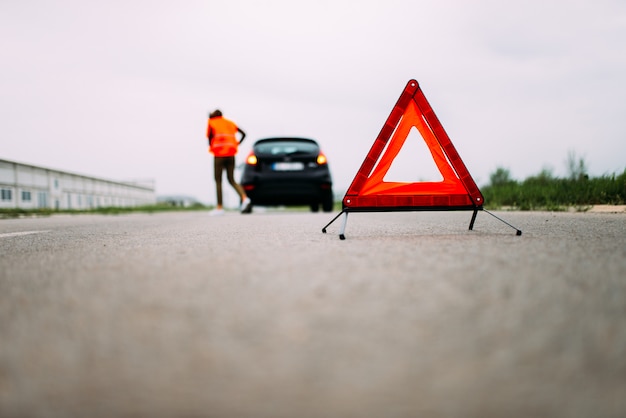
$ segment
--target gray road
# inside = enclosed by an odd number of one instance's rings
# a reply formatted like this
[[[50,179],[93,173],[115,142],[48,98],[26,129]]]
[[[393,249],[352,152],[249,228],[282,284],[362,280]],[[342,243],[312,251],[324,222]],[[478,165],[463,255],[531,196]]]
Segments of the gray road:
[[[266,212],[243,216],[233,213],[218,218],[202,213],[108,216],[57,216],[39,219],[0,220],[0,416],[97,417],[626,417],[626,214],[525,213],[497,213],[524,232],[523,236],[484,213],[479,213],[474,231],[467,231],[470,213],[421,212],[350,215],[345,242],[337,239],[338,222],[322,235],[321,228],[333,217],[328,214]]]

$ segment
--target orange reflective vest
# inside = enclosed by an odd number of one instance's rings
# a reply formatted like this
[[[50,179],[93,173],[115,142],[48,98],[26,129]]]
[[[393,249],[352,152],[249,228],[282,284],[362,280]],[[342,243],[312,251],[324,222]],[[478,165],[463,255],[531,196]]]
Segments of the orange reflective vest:
[[[233,122],[222,117],[214,117],[209,119],[207,131],[207,138],[211,131],[213,135],[210,141],[209,151],[216,157],[227,157],[236,155],[238,148],[238,141],[235,134],[239,131],[237,125]]]

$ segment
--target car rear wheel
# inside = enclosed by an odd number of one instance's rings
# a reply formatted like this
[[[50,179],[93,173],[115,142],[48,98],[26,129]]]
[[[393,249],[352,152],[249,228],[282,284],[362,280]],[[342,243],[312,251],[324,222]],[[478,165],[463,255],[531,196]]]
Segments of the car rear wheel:
[[[319,205],[318,203],[314,203],[310,205],[311,212],[319,212]]]
[[[322,201],[322,208],[324,212],[331,212],[333,209],[334,203],[332,190],[328,190],[325,194]]]

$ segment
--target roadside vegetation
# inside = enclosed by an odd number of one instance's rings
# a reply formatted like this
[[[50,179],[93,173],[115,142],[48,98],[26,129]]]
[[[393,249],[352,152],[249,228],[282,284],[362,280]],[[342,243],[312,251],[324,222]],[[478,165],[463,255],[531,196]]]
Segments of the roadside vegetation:
[[[81,210],[66,209],[58,210],[48,208],[36,209],[20,209],[14,208],[4,209],[0,209],[0,218],[15,218],[31,216],[48,216],[54,214],[100,214],[113,215],[133,213],[150,213],[172,211],[187,211],[206,210],[208,207],[199,203],[186,207],[172,205],[168,203],[159,203],[159,204],[131,207],[104,207]]]
[[[595,205],[605,204],[610,205],[626,204],[626,169],[620,174],[611,174],[593,178],[589,177],[584,159],[576,156],[574,152],[569,152],[566,164],[568,176],[564,178],[555,177],[550,169],[544,169],[538,174],[519,181],[513,179],[508,169],[499,166],[490,176],[490,184],[481,188],[486,203],[485,206],[490,209],[509,208],[513,210],[548,210],[555,211],[573,208],[579,211],[584,211]]]

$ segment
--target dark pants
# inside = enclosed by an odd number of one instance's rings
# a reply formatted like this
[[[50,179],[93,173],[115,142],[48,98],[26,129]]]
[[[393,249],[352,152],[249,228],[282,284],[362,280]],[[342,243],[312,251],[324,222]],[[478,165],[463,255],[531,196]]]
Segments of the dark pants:
[[[235,160],[235,156],[230,157],[214,157],[214,175],[216,184],[217,198],[217,205],[219,206],[223,205],[222,183],[222,173],[226,169],[228,182],[236,190],[240,197],[244,194],[243,188],[238,184],[236,182],[234,178]]]

